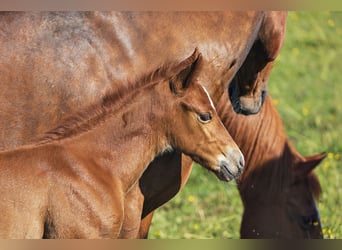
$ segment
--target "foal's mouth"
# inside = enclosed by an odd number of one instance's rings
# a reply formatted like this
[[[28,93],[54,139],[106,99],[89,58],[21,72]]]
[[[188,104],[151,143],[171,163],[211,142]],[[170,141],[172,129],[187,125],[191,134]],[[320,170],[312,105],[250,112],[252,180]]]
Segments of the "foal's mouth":
[[[214,158],[208,159],[210,158],[204,158],[197,155],[189,155],[193,160],[212,172],[222,181],[228,182],[239,177],[241,174],[244,167],[245,161],[243,155],[239,149],[233,149],[229,147],[225,151],[225,152],[220,154]]]
[[[220,164],[220,168],[218,172],[216,172],[217,177],[221,180],[227,182],[233,180],[237,178],[241,175],[242,171],[241,167],[240,169],[239,167],[236,172],[233,172],[230,167],[226,164]]]
[[[235,159],[234,158],[234,163],[225,159],[221,159],[219,162],[219,168],[216,172],[217,177],[221,180],[223,181],[227,181],[227,182],[237,178],[241,175],[244,165],[244,159],[242,156],[239,160]]]

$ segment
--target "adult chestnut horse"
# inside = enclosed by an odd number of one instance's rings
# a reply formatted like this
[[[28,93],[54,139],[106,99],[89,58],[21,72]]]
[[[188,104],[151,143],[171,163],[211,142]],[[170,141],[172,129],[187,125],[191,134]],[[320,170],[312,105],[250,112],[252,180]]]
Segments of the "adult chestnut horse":
[[[140,177],[149,164],[156,156],[172,148],[177,148],[193,159],[217,174],[221,180],[229,181],[239,175],[243,166],[243,156],[223,125],[207,92],[196,80],[196,75],[199,70],[200,55],[196,49],[194,54],[177,65],[165,66],[136,82],[105,96],[98,102],[70,117],[40,139],[38,143],[21,147],[0,153],[0,209],[2,215],[0,219],[0,238],[101,238],[119,238],[125,215],[126,195],[133,186],[137,184]]]
[[[180,61],[197,46],[203,54],[204,65],[197,77],[206,87],[215,104],[228,86],[230,95],[235,111],[246,114],[258,112],[263,101],[268,76],[284,39],[286,14],[282,12],[253,11],[249,12],[153,12],[121,13],[99,12],[58,12],[0,13],[0,56],[0,119],[0,149],[10,149],[27,143],[40,134],[57,125],[63,117],[79,108],[88,105],[103,95],[110,87],[114,90],[120,86],[111,86],[111,82],[121,82],[157,67],[166,61]],[[174,196],[187,178],[180,179],[180,172],[173,171],[179,181],[164,199],[146,206],[145,212],[151,211]],[[172,164],[181,162],[181,153],[175,151],[157,160],[156,164]],[[146,190],[142,180],[140,187],[144,195],[153,196],[158,195],[158,190]],[[132,205],[130,209],[134,211],[136,206]],[[141,191],[132,189],[132,193]]]
[[[206,63],[198,79],[205,85],[215,104],[235,75],[237,75],[230,88],[231,95],[236,111],[246,113],[257,113],[262,105],[268,75],[284,39],[286,14],[279,12],[250,11],[252,12],[60,12],[0,12],[0,71],[0,149],[12,148],[26,143],[37,135],[58,124],[62,117],[80,107],[88,105],[101,96],[110,88],[114,89],[120,86],[112,86],[111,82],[121,82],[150,71],[169,61],[179,61],[191,53],[195,46],[199,48]]]

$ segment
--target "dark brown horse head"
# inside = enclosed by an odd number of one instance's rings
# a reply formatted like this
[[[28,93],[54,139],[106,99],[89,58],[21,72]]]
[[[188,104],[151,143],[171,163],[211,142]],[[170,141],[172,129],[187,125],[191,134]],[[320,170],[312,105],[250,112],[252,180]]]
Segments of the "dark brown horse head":
[[[166,121],[169,131],[170,140],[173,146],[180,149],[194,160],[215,173],[221,180],[229,181],[239,176],[244,165],[244,158],[241,152],[223,125],[218,115],[211,99],[206,89],[197,81],[197,75],[200,70],[202,58],[197,49],[196,49],[192,56],[179,65],[179,73],[171,79],[169,86],[171,91],[177,98],[172,111],[169,115],[170,119]]]
[[[316,175],[312,172],[316,168],[321,161],[326,157],[326,153],[322,153],[320,154],[314,155],[307,157],[296,163],[293,169],[292,178],[293,181],[287,192],[287,199],[286,203],[288,210],[288,214],[295,224],[301,228],[302,238],[323,238],[319,213],[316,207],[315,201],[319,196],[321,192],[321,188]]]
[[[285,36],[286,21],[287,13],[274,11],[266,13],[264,21],[257,38],[243,63],[230,84],[228,90],[231,102],[235,112],[247,115],[251,114],[255,114],[259,112],[265,100],[268,79],[274,64],[274,61],[278,55],[282,46]]]
[[[238,182],[238,187],[244,207],[243,216],[240,231],[242,238],[258,238],[262,239],[269,238],[321,238],[321,228],[317,209],[314,198],[317,198],[320,192],[320,185],[318,179],[312,170],[326,157],[324,153],[304,158],[292,145],[287,135],[280,116],[276,109],[270,96],[266,96],[262,110],[258,114],[249,116],[236,115],[232,117],[230,110],[234,109],[223,99],[218,103],[217,108],[223,122],[245,156],[246,164],[244,171]]]
[[[288,180],[283,182],[282,192],[277,191],[277,195],[271,199],[258,197],[253,205],[252,199],[248,199],[248,205],[246,205],[242,221],[240,234],[242,238],[260,238],[303,239],[308,238],[315,239],[319,239],[323,238],[322,230],[319,213],[315,201],[321,192],[321,188],[317,176],[313,173],[313,169],[327,156],[324,152],[313,156],[305,157],[294,163],[290,169]],[[256,183],[253,188],[259,188]],[[269,188],[272,189],[271,183]]]

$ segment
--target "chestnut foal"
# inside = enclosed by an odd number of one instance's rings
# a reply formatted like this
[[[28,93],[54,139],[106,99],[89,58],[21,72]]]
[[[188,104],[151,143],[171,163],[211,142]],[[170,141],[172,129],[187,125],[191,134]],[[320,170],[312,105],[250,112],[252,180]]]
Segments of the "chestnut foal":
[[[36,143],[0,153],[0,208],[2,215],[0,219],[0,238],[118,238],[123,224],[127,204],[126,195],[132,189],[136,188],[139,178],[155,156],[173,148],[177,148],[197,162],[214,172],[221,180],[228,181],[240,175],[244,162],[242,154],[224,127],[217,114],[208,93],[198,82],[196,76],[200,68],[201,56],[197,49],[191,56],[178,64],[171,64],[160,68],[136,82],[105,96],[97,103],[75,114],[39,139]],[[138,230],[141,217],[136,222]]]

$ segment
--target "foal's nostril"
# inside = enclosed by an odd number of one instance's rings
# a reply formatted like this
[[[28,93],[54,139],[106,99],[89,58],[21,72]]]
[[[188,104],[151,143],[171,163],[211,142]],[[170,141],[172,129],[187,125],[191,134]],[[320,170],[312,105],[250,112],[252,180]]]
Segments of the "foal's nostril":
[[[234,87],[235,83],[233,78],[233,81],[229,84],[228,89],[228,93],[231,98],[235,89],[235,85]]]
[[[241,156],[239,162],[239,169],[243,169],[245,164],[245,161],[243,156]]]
[[[261,93],[261,106],[264,102],[266,97],[267,91],[268,90],[262,90]]]

